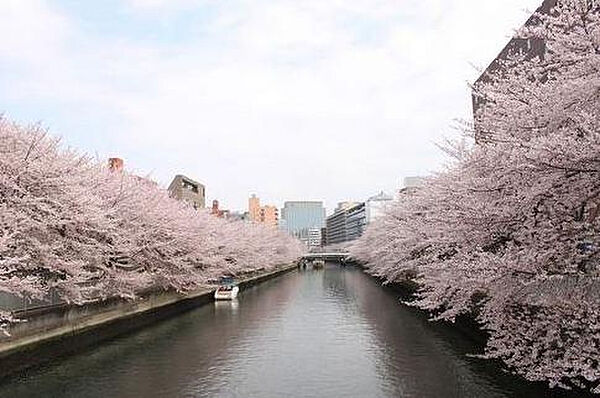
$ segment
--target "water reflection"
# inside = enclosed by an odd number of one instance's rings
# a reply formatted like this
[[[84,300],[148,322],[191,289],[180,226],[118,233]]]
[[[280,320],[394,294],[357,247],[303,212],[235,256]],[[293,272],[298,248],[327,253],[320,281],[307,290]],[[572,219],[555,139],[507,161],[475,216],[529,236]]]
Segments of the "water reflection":
[[[401,306],[395,293],[382,287],[358,270],[329,266],[322,270],[307,270],[292,273],[242,292],[236,301],[214,303],[103,345],[9,381],[0,386],[0,396],[20,397],[41,396],[84,397],[492,397],[549,397],[549,391],[504,374],[491,363],[466,357],[477,348],[452,328],[429,323],[420,313]]]
[[[215,301],[213,304],[215,308],[215,311],[231,311],[232,313],[236,312],[239,308],[239,302],[237,298],[228,301],[224,300]]]

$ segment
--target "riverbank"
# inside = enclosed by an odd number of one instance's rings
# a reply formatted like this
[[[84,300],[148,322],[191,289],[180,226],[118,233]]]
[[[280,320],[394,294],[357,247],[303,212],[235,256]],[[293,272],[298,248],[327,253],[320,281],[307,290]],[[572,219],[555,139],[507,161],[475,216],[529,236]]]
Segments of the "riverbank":
[[[10,336],[0,335],[0,378],[22,371],[30,367],[44,363],[61,356],[65,356],[100,342],[132,331],[213,301],[214,287],[208,287],[184,294],[166,291],[145,293],[141,299],[133,301],[114,299],[95,302],[80,306],[67,304],[60,304],[18,311],[14,314],[25,321],[15,324],[10,330]],[[247,276],[238,282],[241,289],[249,287],[296,269],[296,265],[285,265],[275,269]]]

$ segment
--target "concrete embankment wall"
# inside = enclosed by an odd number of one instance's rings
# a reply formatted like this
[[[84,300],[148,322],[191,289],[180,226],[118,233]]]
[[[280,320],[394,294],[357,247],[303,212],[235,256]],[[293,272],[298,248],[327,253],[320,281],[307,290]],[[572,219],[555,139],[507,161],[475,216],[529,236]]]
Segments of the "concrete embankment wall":
[[[175,292],[149,292],[141,299],[130,301],[119,299],[111,299],[79,306],[66,304],[53,305],[14,312],[16,316],[26,321],[12,325],[9,336],[0,335],[0,378],[10,375],[60,356],[67,355],[99,342],[123,334],[185,311],[213,301],[214,288],[204,288],[183,295]],[[296,265],[285,265],[276,269],[250,276],[238,282],[241,290],[278,276],[295,269]]]

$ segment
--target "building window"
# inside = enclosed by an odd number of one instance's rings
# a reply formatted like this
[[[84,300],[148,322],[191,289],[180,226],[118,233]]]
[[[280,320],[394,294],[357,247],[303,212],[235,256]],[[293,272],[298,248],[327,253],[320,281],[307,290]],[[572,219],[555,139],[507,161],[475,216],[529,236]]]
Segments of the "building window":
[[[187,190],[191,191],[195,193],[198,193],[198,186],[188,181],[184,180],[182,180],[182,187]]]

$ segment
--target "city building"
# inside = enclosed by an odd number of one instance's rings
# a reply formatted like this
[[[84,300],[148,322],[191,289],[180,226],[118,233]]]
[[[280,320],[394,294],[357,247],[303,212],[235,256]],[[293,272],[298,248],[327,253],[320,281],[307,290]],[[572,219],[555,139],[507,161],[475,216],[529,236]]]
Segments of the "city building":
[[[380,193],[376,195],[369,198],[365,204],[366,217],[366,221],[367,225],[378,218],[382,215],[386,206],[393,201],[393,197],[381,191]]]
[[[475,88],[481,83],[485,83],[490,81],[490,73],[495,72],[504,67],[502,61],[506,60],[515,55],[520,55],[528,61],[537,57],[543,58],[546,51],[546,46],[543,39],[535,38],[522,38],[514,37],[505,46],[474,83]],[[544,0],[542,4],[530,18],[525,22],[524,26],[529,27],[540,24],[539,14],[548,14],[557,4],[557,0]],[[472,97],[473,114],[476,116],[476,112],[485,102],[485,98],[483,98],[474,91]],[[485,134],[481,129],[481,125],[475,116],[475,125],[476,141],[484,140]]]
[[[228,219],[234,221],[249,221],[249,212],[230,211],[228,214]]]
[[[268,205],[262,206],[260,204],[260,199],[254,194],[249,198],[248,213],[250,221],[263,224],[274,227],[278,227],[279,217],[279,212],[277,207]]]
[[[171,196],[176,199],[185,201],[191,204],[195,209],[204,208],[205,206],[205,186],[183,175],[176,175],[168,188],[168,190]]]
[[[322,243],[321,228],[305,228],[295,232],[294,235],[296,237],[302,242],[309,248],[321,247]]]
[[[371,197],[365,202],[340,202],[332,215],[326,218],[326,227],[323,233],[325,245],[332,245],[352,241],[359,238],[364,232],[368,225],[382,215],[385,208],[393,199],[393,197],[382,192]]]
[[[219,201],[217,200],[213,200],[211,210],[211,214],[219,218],[229,218],[229,210],[221,210],[219,207]]]
[[[308,229],[308,247],[317,247],[321,246],[322,238],[321,232],[321,228],[312,228]]]
[[[124,171],[124,162],[122,158],[113,157],[108,159],[108,167],[110,172],[115,173],[120,173]],[[134,178],[138,183],[142,184],[147,186],[158,187],[159,183],[146,177],[142,177],[134,174],[130,174],[130,177]]]
[[[415,192],[425,184],[426,177],[416,176],[412,176],[410,177],[405,177],[404,180],[403,187],[398,192],[402,195],[411,194]]]
[[[114,157],[108,159],[108,164],[109,170],[114,172],[117,171],[119,172],[124,170],[124,163],[123,159]]]
[[[249,215],[249,219],[252,221],[258,222],[258,221],[260,217],[260,200],[254,193],[249,199],[248,211]]]
[[[279,225],[278,226],[281,231],[287,232],[287,223],[285,219],[281,217],[280,217],[279,221]]]
[[[335,211],[349,209],[360,204],[360,202],[350,201],[342,201],[344,202],[339,202]]]
[[[366,203],[361,203],[346,210],[347,213],[346,218],[346,241],[351,241],[361,237],[367,225]]]
[[[271,226],[276,227],[278,226],[279,212],[278,208],[275,206],[265,205],[260,208],[259,217],[259,222]]]
[[[285,226],[285,230],[290,234],[297,237],[308,246],[316,242],[317,230],[319,237],[321,228],[325,225],[325,209],[322,201],[286,201],[281,211],[281,218]],[[321,246],[320,238],[317,245],[315,246]]]
[[[332,245],[345,242],[347,241],[347,228],[346,223],[348,214],[347,211],[347,207],[338,205],[333,214],[326,218],[326,237],[327,245]]]

